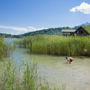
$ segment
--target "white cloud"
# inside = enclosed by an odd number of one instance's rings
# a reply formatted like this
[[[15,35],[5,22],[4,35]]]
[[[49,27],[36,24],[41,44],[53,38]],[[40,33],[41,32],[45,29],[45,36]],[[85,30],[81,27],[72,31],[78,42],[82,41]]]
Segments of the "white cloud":
[[[11,31],[10,34],[22,34],[22,33],[26,33],[26,32],[33,32],[33,31],[43,30],[43,29],[48,29],[43,27],[43,28],[35,28],[36,27],[28,26],[28,27],[15,27],[15,26],[4,26],[4,25],[0,25],[0,29],[5,29],[5,30],[8,30]],[[16,31],[15,33],[12,32],[12,31]],[[11,31],[11,30],[13,30]]]
[[[7,29],[19,31],[23,31],[26,32],[28,30],[26,28],[18,27],[10,26],[6,26],[0,25],[0,29]]]
[[[36,31],[46,29],[48,28],[40,27],[42,28],[37,28],[30,26],[29,25],[27,29],[29,30],[27,31],[33,32],[31,31]]]
[[[83,2],[79,5],[81,6],[72,7],[74,8],[70,9],[71,12],[77,12],[77,11],[81,12],[85,14],[90,14],[90,4],[86,3],[87,2]]]

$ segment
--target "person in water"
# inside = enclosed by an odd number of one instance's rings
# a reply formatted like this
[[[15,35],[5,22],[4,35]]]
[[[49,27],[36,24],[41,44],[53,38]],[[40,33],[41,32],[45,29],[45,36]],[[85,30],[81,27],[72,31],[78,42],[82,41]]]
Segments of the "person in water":
[[[66,59],[69,64],[72,64],[70,63],[74,60],[70,57],[66,56]]]

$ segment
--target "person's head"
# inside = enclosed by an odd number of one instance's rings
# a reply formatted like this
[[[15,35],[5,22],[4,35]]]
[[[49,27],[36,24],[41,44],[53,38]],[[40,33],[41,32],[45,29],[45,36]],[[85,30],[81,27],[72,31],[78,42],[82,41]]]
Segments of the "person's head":
[[[69,56],[66,56],[66,60],[68,57]]]

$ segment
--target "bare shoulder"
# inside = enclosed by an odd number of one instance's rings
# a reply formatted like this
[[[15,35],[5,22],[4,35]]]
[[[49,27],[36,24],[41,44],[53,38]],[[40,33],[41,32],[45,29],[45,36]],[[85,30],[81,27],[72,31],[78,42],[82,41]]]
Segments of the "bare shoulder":
[[[70,57],[69,58],[73,60],[75,58]]]

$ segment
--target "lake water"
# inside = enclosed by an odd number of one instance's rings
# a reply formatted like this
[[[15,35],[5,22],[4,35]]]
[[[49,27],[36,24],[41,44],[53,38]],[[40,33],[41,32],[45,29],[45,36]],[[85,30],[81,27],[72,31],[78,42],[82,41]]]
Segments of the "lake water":
[[[66,57],[61,56],[57,56],[41,55],[35,55],[27,53],[28,50],[23,48],[15,48],[11,54],[10,55],[10,59],[13,60],[16,65],[20,65],[20,64],[23,60],[28,62],[33,61],[38,63],[39,69],[38,67],[39,76],[44,80],[48,81],[51,86],[60,87],[62,86],[60,85],[65,85],[67,89],[65,90],[90,90],[90,58],[86,57],[74,57],[73,56],[74,60],[71,64],[67,64],[65,58]],[[10,43],[13,45],[13,42],[18,39],[5,39],[5,42]]]

